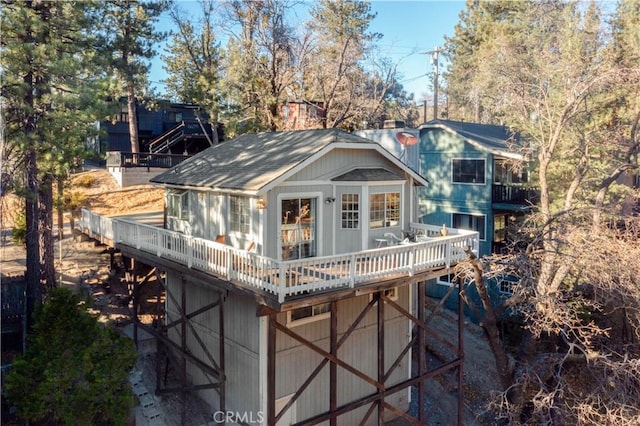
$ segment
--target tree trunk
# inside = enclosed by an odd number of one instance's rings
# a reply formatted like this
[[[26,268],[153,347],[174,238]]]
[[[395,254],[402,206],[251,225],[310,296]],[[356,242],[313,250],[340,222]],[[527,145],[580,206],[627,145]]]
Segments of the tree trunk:
[[[481,263],[470,250],[466,250],[467,255],[474,272],[474,278],[477,291],[482,302],[485,313],[485,318],[481,324],[487,336],[491,350],[494,356],[501,385],[505,391],[512,385],[513,381],[507,355],[501,340],[496,313],[486,287],[483,276],[483,268]]]
[[[26,285],[26,313],[27,329],[30,330],[33,324],[33,313],[37,304],[41,303],[40,268],[39,233],[38,224],[38,187],[37,176],[38,174],[35,149],[31,146],[25,154],[25,171],[26,187],[25,204],[26,210],[25,214],[26,224],[26,271],[25,275]],[[28,122],[25,128],[27,136],[35,131],[30,125],[30,121],[34,119],[33,117],[28,117]]]
[[[138,124],[136,112],[136,105],[135,88],[133,83],[129,82],[127,85],[128,118],[129,122],[129,127],[131,150],[133,156],[132,160],[134,164],[138,163],[139,144],[138,143]]]
[[[64,220],[63,211],[64,183],[62,177],[57,177],[57,192],[56,209],[57,215],[58,233],[58,237],[61,241],[64,237]]]
[[[39,194],[39,218],[40,256],[41,274],[40,279],[45,288],[55,288],[54,248],[52,227],[53,221],[53,196],[52,191],[53,179],[51,175],[46,175],[42,182]]]
[[[38,218],[38,170],[36,158],[36,114],[32,112],[26,115],[23,126],[27,147],[25,151],[24,165],[25,175],[25,210],[26,232],[25,238],[26,242],[26,270],[25,274],[26,288],[26,325],[28,332],[33,327],[33,315],[36,305],[41,302],[39,241]],[[35,111],[36,83],[36,77],[31,69],[23,78],[25,89],[25,104],[31,111]],[[28,27],[25,30],[25,44],[37,44],[32,28]],[[35,7],[32,3],[28,3],[29,7]]]

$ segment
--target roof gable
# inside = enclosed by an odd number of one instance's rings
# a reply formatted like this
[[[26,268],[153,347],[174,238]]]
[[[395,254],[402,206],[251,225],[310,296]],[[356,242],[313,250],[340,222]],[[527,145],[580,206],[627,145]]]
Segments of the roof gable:
[[[311,130],[261,133],[243,135],[207,149],[183,162],[171,169],[158,175],[151,179],[152,183],[175,186],[196,187],[232,191],[243,191],[257,194],[264,192],[311,162],[316,158],[332,149],[345,146],[375,150],[401,168],[406,168],[394,156],[373,141],[336,129]],[[409,170],[420,183],[426,184],[426,180],[414,172]]]
[[[432,129],[439,129],[451,132],[457,135],[476,148],[481,151],[509,158],[518,159],[523,159],[523,155],[510,149],[513,144],[518,144],[520,140],[519,135],[510,131],[506,126],[482,124],[447,120],[433,120],[423,124],[418,128],[422,131]]]

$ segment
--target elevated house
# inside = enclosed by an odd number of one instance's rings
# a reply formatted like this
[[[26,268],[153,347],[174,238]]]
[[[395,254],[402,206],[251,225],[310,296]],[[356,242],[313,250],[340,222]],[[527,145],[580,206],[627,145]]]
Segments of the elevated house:
[[[458,384],[462,379],[462,342],[441,341],[451,357],[427,366],[424,349],[427,339],[441,339],[425,315],[425,281],[449,272],[452,266],[466,258],[465,250],[478,251],[477,232],[450,228],[447,236],[441,236],[440,227],[417,222],[417,190],[431,183],[376,142],[335,129],[247,134],[205,150],[151,180],[167,189],[163,226],[144,224],[139,219],[98,217],[85,210],[79,225],[89,234],[117,247],[127,258],[154,268],[165,289],[153,327],[134,322],[157,338],[159,354],[165,354],[179,372],[181,385],[170,390],[158,380],[156,392],[195,392],[210,405],[212,412],[234,413],[261,424],[378,424],[400,417],[417,424],[427,424],[429,416],[423,403],[429,380],[453,373]],[[459,398],[458,425],[462,417],[462,387],[454,385]]]

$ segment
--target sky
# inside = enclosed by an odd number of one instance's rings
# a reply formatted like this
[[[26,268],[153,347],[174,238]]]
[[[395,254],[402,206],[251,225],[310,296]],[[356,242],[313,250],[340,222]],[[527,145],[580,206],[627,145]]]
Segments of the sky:
[[[398,69],[402,76],[399,80],[407,92],[415,94],[415,100],[421,102],[426,96],[430,101],[433,69],[431,52],[444,46],[445,36],[452,36],[461,11],[465,9],[465,2],[461,0],[411,0],[407,1],[383,0],[372,0],[371,5],[372,11],[378,14],[369,26],[370,31],[382,34],[382,38],[378,43],[381,55],[388,57],[399,64]],[[162,91],[162,85],[158,83],[165,77],[161,62],[158,58],[152,64],[150,79],[157,89]],[[197,10],[197,1],[180,0],[178,3],[186,10]],[[440,74],[446,66],[446,58],[440,55]],[[169,17],[161,17],[160,26],[170,25]],[[160,47],[158,54],[163,53]]]

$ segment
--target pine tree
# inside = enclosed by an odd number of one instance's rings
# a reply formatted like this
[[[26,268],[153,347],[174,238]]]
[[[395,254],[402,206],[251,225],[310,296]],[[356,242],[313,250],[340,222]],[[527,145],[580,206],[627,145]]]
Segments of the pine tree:
[[[87,97],[92,91],[83,92],[79,83],[86,74],[90,42],[89,31],[89,3],[72,4],[68,2],[34,1],[19,2],[9,1],[3,3],[2,21],[3,37],[2,101],[6,111],[6,142],[9,148],[3,152],[12,155],[2,160],[11,170],[22,171],[24,177],[20,179],[14,173],[14,185],[25,200],[27,262],[26,266],[27,298],[27,318],[31,322],[31,314],[41,300],[42,288],[54,286],[54,270],[52,224],[52,181],[67,172],[70,162],[77,161],[90,125],[96,118],[91,107],[93,100]]]
[[[131,151],[134,155],[134,161],[138,161],[135,154],[140,152],[138,137],[138,124],[136,112],[136,106],[141,92],[147,87],[147,75],[150,68],[150,61],[155,55],[154,45],[166,38],[166,33],[156,30],[155,24],[162,13],[167,10],[170,4],[168,0],[109,0],[99,4],[103,7],[103,14],[100,27],[101,39],[96,45],[104,57],[104,66],[114,72],[121,86],[118,95],[126,95],[127,103]]]
[[[115,331],[100,324],[95,317],[87,313],[87,303],[67,289],[59,288],[51,291],[47,300],[37,311],[33,330],[29,335],[29,343],[26,354],[16,357],[4,383],[8,400],[18,408],[18,414],[22,419],[36,422],[86,425],[95,424],[125,424],[133,401],[128,381],[128,375],[135,362],[137,356],[133,342],[121,336]]]
[[[217,2],[209,0],[203,0],[201,4],[202,18],[196,25],[192,20],[185,17],[178,4],[170,10],[170,16],[177,28],[166,48],[166,55],[162,56],[168,76],[164,82],[166,86],[168,94],[179,102],[195,103],[201,106],[210,118],[212,125],[218,122],[220,103],[220,71],[222,59],[222,52],[214,30],[216,25],[214,21]],[[210,142],[217,143],[217,133],[213,132],[215,140]]]

